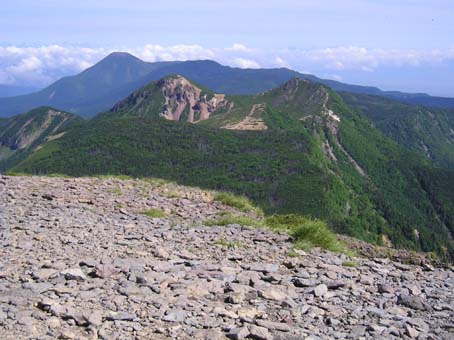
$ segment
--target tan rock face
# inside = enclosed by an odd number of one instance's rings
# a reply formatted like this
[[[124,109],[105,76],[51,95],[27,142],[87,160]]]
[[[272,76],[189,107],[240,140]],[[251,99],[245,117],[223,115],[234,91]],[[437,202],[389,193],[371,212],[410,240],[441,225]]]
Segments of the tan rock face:
[[[162,85],[162,93],[165,98],[165,105],[163,110],[160,115],[168,120],[185,121],[192,123],[196,123],[200,121],[208,119],[214,111],[221,107],[226,106],[228,102],[223,94],[216,94],[210,98],[208,94],[204,93],[200,88],[194,85],[182,76],[178,76],[165,79]]]
[[[16,145],[18,149],[23,149],[29,146],[36,140],[40,137],[52,123],[55,118],[63,114],[64,113],[52,110],[48,110],[47,114],[43,123],[36,127],[30,130],[30,126],[34,123],[34,119],[28,120],[21,128],[18,132],[17,135]],[[67,120],[67,116],[56,127],[53,131],[55,131]]]

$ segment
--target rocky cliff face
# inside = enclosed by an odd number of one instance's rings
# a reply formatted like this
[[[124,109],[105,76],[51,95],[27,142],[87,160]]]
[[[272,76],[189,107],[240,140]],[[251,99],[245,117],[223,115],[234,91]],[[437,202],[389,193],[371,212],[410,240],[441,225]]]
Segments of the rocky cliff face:
[[[164,78],[145,87],[137,91],[124,100],[115,105],[111,111],[123,115],[158,115],[169,120],[196,123],[208,119],[217,109],[227,109],[233,104],[226,100],[224,94],[216,94],[209,91],[205,91],[182,76],[177,75]]]
[[[234,214],[243,213],[214,201],[211,194],[197,189],[168,184],[130,180],[81,178],[67,179],[36,177],[0,177],[0,238],[2,253],[0,265],[0,333],[3,339],[134,339],[346,339],[378,338],[389,339],[451,339],[454,333],[454,273],[452,269],[434,268],[430,265],[407,265],[384,258],[354,258],[319,250],[308,252],[292,250],[292,242],[286,234],[238,225],[206,227],[203,222],[227,211]],[[159,209],[161,217],[153,219],[140,213],[150,209]]]
[[[201,89],[193,84],[185,78],[181,76],[176,76],[163,79],[158,84],[165,99],[165,104],[161,115],[169,120],[184,121],[192,123],[208,119],[214,111],[221,107],[225,107],[228,103],[225,99],[225,95],[221,94],[204,93]]]

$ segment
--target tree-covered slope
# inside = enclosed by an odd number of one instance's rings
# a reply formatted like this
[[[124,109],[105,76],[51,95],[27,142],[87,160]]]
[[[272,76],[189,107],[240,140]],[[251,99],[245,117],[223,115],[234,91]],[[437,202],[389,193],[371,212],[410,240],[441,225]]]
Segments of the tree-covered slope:
[[[0,172],[16,164],[25,158],[29,154],[39,147],[48,140],[59,138],[69,129],[74,126],[82,124],[82,119],[75,115],[48,107],[40,107],[25,114],[16,116],[8,119],[0,120]]]
[[[443,167],[454,168],[454,111],[452,110],[431,108],[415,105],[406,104],[393,100],[377,96],[373,96],[360,94],[342,93],[343,99],[351,106],[359,109],[374,122],[375,126],[381,130],[384,134],[392,138],[409,149],[414,151],[434,162],[435,165]]]
[[[70,130],[61,138],[46,144],[12,170],[40,174],[57,172],[72,175],[119,174],[160,177],[209,188],[229,190],[246,195],[255,200],[269,213],[296,213],[325,219],[336,230],[375,242],[391,242],[395,245],[424,250],[435,250],[440,254],[453,251],[451,238],[452,226],[440,216],[450,214],[453,205],[445,197],[437,198],[430,192],[440,183],[453,184],[441,175],[437,181],[427,181],[428,172],[434,177],[431,166],[421,158],[407,151],[391,139],[386,137],[362,114],[348,106],[337,93],[321,85],[304,80],[294,79],[283,85],[265,93],[253,96],[225,96],[225,100],[231,104],[213,112],[205,119],[190,125],[185,118],[169,121],[170,117],[164,114],[175,91],[169,93],[164,81],[154,82],[119,104],[115,109],[92,120],[87,124]],[[179,98],[186,98],[180,93]]]

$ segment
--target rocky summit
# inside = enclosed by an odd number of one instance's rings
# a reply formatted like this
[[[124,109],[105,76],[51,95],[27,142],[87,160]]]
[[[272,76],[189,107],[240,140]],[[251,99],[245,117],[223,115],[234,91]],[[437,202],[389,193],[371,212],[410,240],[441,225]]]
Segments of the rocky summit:
[[[0,177],[0,335],[4,339],[290,339],[454,339],[454,270],[447,268],[435,268],[429,265],[409,265],[383,258],[354,258],[317,249],[307,252],[293,249],[292,240],[285,234],[239,225],[207,226],[205,222],[227,211],[238,215],[245,214],[214,200],[210,192],[156,180],[124,180],[113,178],[83,178],[9,177]]]

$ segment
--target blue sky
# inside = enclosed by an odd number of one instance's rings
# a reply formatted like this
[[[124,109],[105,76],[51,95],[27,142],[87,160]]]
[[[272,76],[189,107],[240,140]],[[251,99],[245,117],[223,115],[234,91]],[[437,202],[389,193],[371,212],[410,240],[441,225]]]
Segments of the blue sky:
[[[101,1],[85,0],[74,1],[60,0],[15,0],[2,4],[0,26],[0,84],[44,86],[61,76],[78,72],[102,58],[106,53],[116,50],[128,51],[148,61],[176,59],[213,59],[228,65],[240,67],[274,67],[285,66],[300,71],[352,83],[378,86],[384,89],[421,92],[454,97],[454,2],[445,0],[422,1],[418,0],[343,0],[333,1],[251,0],[209,1],[205,0],[164,2],[137,0],[122,1],[118,0]]]

